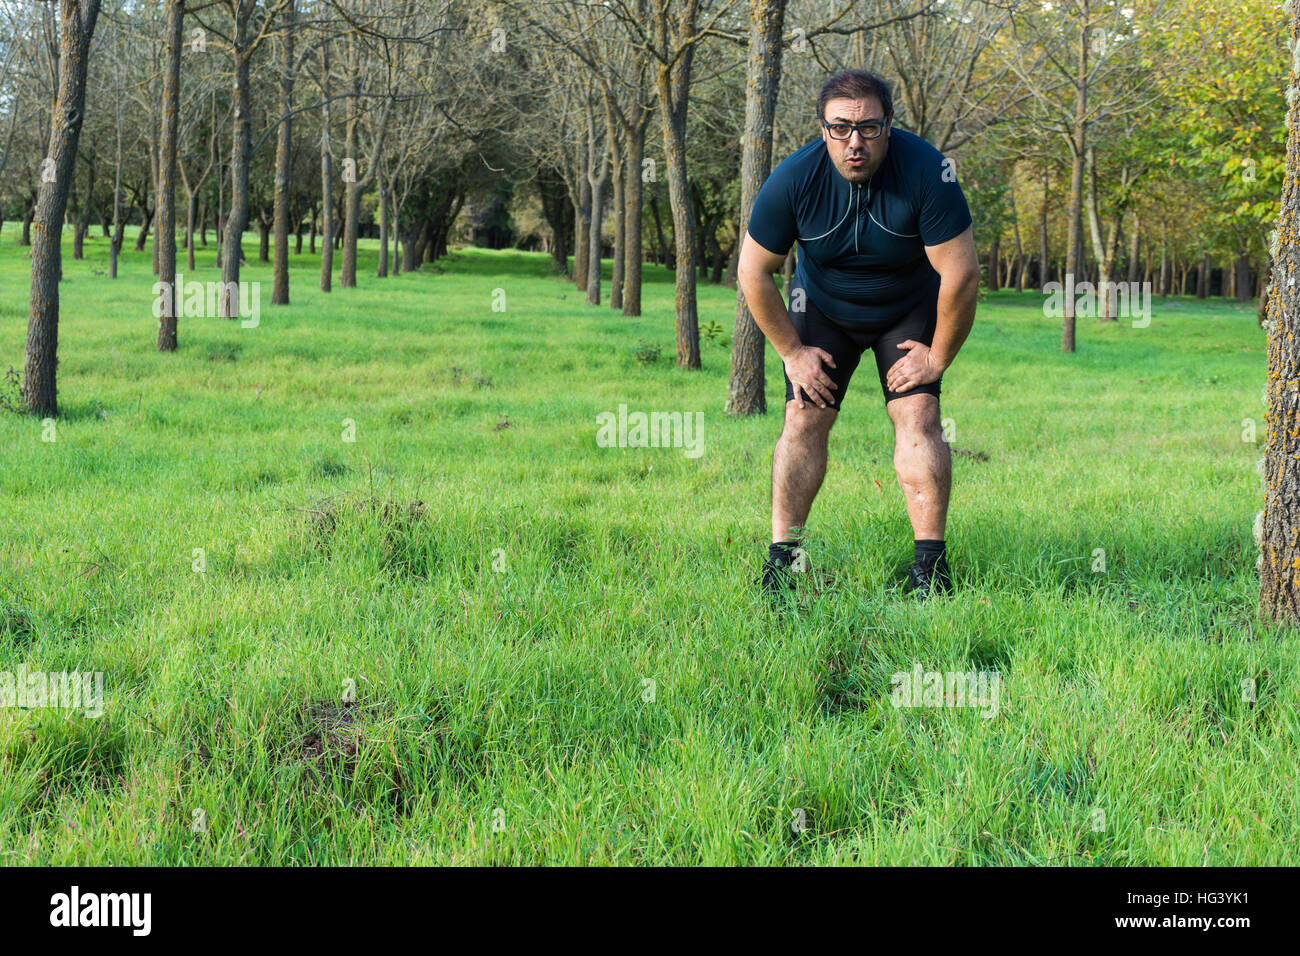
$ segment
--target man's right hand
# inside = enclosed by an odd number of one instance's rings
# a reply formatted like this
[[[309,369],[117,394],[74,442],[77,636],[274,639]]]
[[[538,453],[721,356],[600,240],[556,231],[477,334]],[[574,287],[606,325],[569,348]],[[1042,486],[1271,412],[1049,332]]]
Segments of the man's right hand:
[[[822,349],[810,346],[802,346],[784,360],[785,373],[793,385],[794,398],[800,408],[804,408],[804,398],[814,402],[824,409],[835,402],[830,390],[838,387],[823,369],[823,363],[830,368],[836,368],[832,355]]]

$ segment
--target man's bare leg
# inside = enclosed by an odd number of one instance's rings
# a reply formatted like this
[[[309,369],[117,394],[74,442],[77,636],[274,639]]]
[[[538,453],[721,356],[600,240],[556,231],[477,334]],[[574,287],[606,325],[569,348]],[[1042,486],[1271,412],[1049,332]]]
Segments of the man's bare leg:
[[[905,495],[907,509],[916,540],[940,540],[944,538],[951,485],[951,453],[948,444],[943,438],[938,399],[927,392],[895,398],[886,405],[895,430],[894,464],[899,483]]]
[[[802,410],[794,401],[786,402],[783,430],[774,449],[772,477],[772,542],[795,540],[790,528],[804,528],[812,503],[824,479],[827,462],[828,435],[838,414],[835,408],[819,408],[807,402]]]

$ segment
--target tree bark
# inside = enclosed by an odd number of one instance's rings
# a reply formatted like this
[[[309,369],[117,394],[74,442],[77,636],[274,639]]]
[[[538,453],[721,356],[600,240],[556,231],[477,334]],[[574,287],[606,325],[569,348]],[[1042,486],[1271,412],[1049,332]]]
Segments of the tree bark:
[[[640,316],[642,308],[642,274],[643,266],[642,221],[643,169],[646,129],[649,117],[647,112],[642,111],[631,123],[627,139],[627,158],[626,163],[627,177],[624,214],[625,220],[625,258],[622,315],[627,316]]]
[[[1043,180],[1043,194],[1039,209],[1039,273],[1037,283],[1040,289],[1050,280],[1051,271],[1050,266],[1050,254],[1048,234],[1049,173],[1044,169]]]
[[[1082,261],[1083,245],[1081,212],[1085,161],[1086,156],[1087,96],[1088,0],[1082,0],[1081,7],[1083,17],[1078,42],[1075,113],[1071,143],[1072,157],[1071,189],[1068,218],[1069,228],[1069,239],[1066,268],[1066,283],[1078,281]],[[1061,351],[1072,353],[1076,351],[1076,320],[1074,295],[1065,295]]]
[[[322,135],[320,143],[322,188],[321,265],[320,287],[323,292],[330,292],[332,287],[333,248],[332,162],[330,152],[330,44],[327,38],[322,45]]]
[[[33,222],[30,297],[22,392],[26,409],[39,416],[57,416],[57,350],[62,231],[84,115],[86,79],[90,44],[100,7],[100,0],[60,0],[56,98],[52,112],[48,155],[53,161],[53,181],[40,183]]]
[[[590,184],[585,175],[580,173],[580,180],[575,203],[575,244],[573,282],[579,288],[585,291],[588,283],[589,237],[590,227]]]
[[[377,209],[379,216],[379,241],[380,245],[377,272],[377,278],[383,278],[388,276],[389,262],[389,236],[388,197],[382,169],[377,169],[376,180],[378,191],[378,200]]]
[[[1300,622],[1300,286],[1293,283],[1300,268],[1300,152],[1300,76],[1293,70],[1290,75],[1286,166],[1277,231],[1278,244],[1269,291],[1268,352],[1264,509],[1259,520],[1261,588],[1259,608],[1261,615],[1274,621]],[[1300,38],[1300,7],[1291,4],[1290,47],[1294,49]]]
[[[624,150],[615,145],[613,151],[612,175],[614,184],[613,213],[615,235],[614,242],[610,296],[610,308],[621,310],[623,305],[623,289],[625,280],[626,236],[626,217],[625,212],[627,167]],[[611,120],[609,127],[612,142],[616,143],[617,127]]]
[[[273,284],[271,300],[272,305],[288,305],[290,300],[289,257],[290,182],[292,155],[292,118],[294,83],[294,32],[296,12],[296,0],[288,0],[283,11],[284,20],[280,40],[281,59],[279,101],[281,117],[277,135],[275,162],[273,210],[274,243]]]
[[[664,144],[676,253],[675,282],[675,320],[677,365],[682,368],[701,369],[696,284],[696,240],[686,164],[687,160],[686,127],[689,88],[695,45],[691,45],[671,63],[661,63],[658,69],[656,85]],[[682,13],[683,22],[693,23],[698,0],[686,0],[687,11]]]
[[[591,195],[591,221],[589,233],[588,273],[586,287],[586,302],[590,305],[599,305],[601,300],[602,269],[601,264],[602,240],[605,194],[609,176],[609,150],[607,142],[597,140],[591,128],[595,125],[594,116],[588,130],[588,170],[587,174]]]
[[[155,236],[158,259],[158,272],[163,298],[156,343],[158,351],[176,351],[178,347],[178,311],[179,295],[176,287],[175,195],[180,109],[179,99],[180,69],[184,14],[184,0],[167,0],[166,57],[164,66],[157,208],[158,221]]]
[[[232,126],[231,167],[231,198],[222,243],[222,284],[218,296],[218,312],[220,316],[233,319],[237,317],[243,234],[248,221],[250,140],[251,130],[249,76],[252,50],[249,34],[249,21],[257,0],[233,0],[233,35],[234,114]]]
[[[749,7],[749,38],[746,91],[745,129],[742,148],[740,217],[736,245],[743,243],[754,201],[772,167],[775,112],[781,74],[781,45],[787,0],[751,0]],[[726,411],[733,415],[766,414],[765,378],[765,337],[755,323],[742,291],[738,290],[733,333],[730,375]]]

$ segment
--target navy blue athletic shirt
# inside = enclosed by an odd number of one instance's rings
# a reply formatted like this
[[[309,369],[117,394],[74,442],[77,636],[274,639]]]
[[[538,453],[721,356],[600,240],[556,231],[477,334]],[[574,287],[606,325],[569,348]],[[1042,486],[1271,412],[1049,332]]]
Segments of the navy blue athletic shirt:
[[[940,282],[923,249],[955,238],[973,223],[967,204],[954,172],[941,153],[918,135],[891,127],[886,157],[867,184],[853,185],[838,172],[820,138],[800,148],[777,166],[756,197],[747,231],[765,250],[785,255],[796,240],[800,243],[795,283],[802,286],[814,306],[834,320],[845,323],[889,324],[905,316],[928,296],[936,297]]]

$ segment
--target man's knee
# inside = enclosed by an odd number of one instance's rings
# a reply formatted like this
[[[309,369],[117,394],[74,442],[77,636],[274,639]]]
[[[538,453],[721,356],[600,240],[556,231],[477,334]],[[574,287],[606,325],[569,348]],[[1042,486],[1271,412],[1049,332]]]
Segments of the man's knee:
[[[786,404],[783,427],[779,441],[805,447],[809,446],[824,445],[827,441],[829,432],[838,414],[835,409],[824,409],[809,405],[801,409],[793,401]]]
[[[926,392],[914,395],[897,398],[887,403],[887,409],[894,426],[897,437],[916,443],[922,441],[932,441],[942,437],[942,431],[938,398]]]

